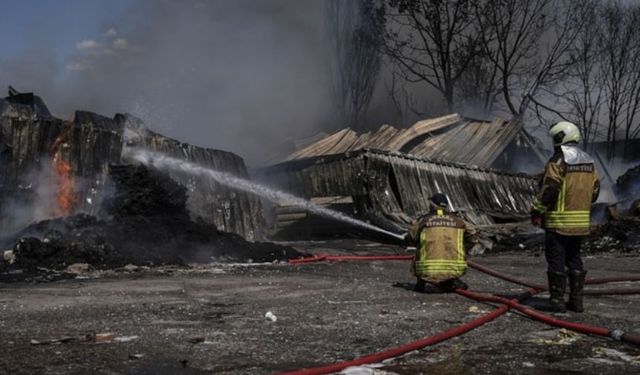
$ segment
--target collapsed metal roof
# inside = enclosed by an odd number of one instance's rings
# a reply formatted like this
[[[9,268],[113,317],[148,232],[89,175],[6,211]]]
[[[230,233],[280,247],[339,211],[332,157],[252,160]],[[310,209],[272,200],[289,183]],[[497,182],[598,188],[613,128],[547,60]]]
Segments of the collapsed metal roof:
[[[325,155],[333,155],[361,149],[373,149],[390,152],[402,152],[416,157],[439,160],[483,167],[490,167],[498,157],[515,138],[522,129],[522,123],[517,121],[506,121],[498,118],[491,122],[461,117],[457,113],[444,116],[420,121],[406,129],[398,129],[389,125],[383,125],[376,131],[359,134],[349,128],[343,129],[293,153],[287,157],[286,161]]]
[[[447,194],[454,209],[462,213],[472,222],[480,225],[493,223],[497,220],[518,220],[526,217],[538,183],[531,175],[502,172],[490,169],[417,157],[401,153],[367,149],[363,149],[336,155],[314,157],[290,161],[259,170],[259,177],[286,190],[307,198],[328,197],[350,197],[352,214],[370,221],[385,228],[403,230],[412,219],[428,212],[428,200],[436,191]]]

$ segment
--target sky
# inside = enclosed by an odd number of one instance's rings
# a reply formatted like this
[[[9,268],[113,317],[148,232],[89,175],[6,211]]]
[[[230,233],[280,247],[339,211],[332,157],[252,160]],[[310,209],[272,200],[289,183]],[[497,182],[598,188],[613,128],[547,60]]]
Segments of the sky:
[[[76,45],[90,36],[98,35],[109,27],[109,19],[118,20],[134,4],[135,0],[114,0],[108,1],[86,0],[0,0],[0,36],[3,46],[0,50],[0,61],[14,61],[34,51],[47,53],[47,59],[58,65],[63,66],[69,61],[76,50]],[[61,79],[65,76],[66,70],[60,69],[56,78]],[[8,72],[1,72],[3,82],[9,79],[6,76]]]
[[[72,119],[75,110],[89,110],[110,117],[117,113],[130,113],[142,119],[151,129],[180,140],[202,146],[232,151],[247,159],[250,164],[258,164],[279,148],[284,139],[304,138],[321,130],[340,128],[340,124],[329,124],[332,118],[326,64],[327,54],[323,17],[324,3],[313,0],[181,0],[0,0],[0,95],[9,84],[21,92],[33,92],[41,96],[54,115],[61,118]]]

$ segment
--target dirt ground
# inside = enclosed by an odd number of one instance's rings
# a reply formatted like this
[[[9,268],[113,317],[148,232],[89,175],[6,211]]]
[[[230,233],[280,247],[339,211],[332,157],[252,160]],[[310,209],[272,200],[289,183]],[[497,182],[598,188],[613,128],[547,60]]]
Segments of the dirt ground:
[[[346,360],[390,348],[437,333],[474,319],[496,307],[451,294],[413,292],[408,261],[373,261],[328,263],[293,266],[285,264],[214,264],[189,268],[167,267],[129,272],[101,272],[49,283],[0,283],[0,374],[192,374],[205,373],[242,374],[265,374]],[[603,338],[571,333],[529,319],[517,313],[509,313],[464,335],[381,364],[351,372],[365,374],[481,374],[640,373],[640,348]],[[555,314],[565,319],[640,333],[640,295],[588,297],[585,313]],[[542,282],[545,268],[544,258],[525,254],[507,253],[474,258],[477,262],[534,282]],[[313,252],[375,254],[407,253],[401,248],[358,241],[333,241],[309,243],[289,243],[299,250]],[[640,256],[605,254],[585,258],[591,277],[637,274],[640,267]],[[471,270],[465,277],[472,290],[503,294],[518,294],[523,288]],[[276,321],[265,319],[266,312],[274,313]],[[618,283],[616,287],[631,287],[633,283]],[[104,333],[111,333],[104,342],[98,342]],[[530,300],[530,304],[540,303],[541,296]]]

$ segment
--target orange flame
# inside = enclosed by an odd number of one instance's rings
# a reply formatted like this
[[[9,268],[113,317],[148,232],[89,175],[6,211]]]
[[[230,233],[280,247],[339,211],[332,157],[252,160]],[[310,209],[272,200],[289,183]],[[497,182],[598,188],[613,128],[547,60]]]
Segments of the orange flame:
[[[57,206],[55,211],[57,215],[65,216],[71,214],[75,205],[75,186],[71,164],[63,158],[60,148],[64,143],[66,137],[67,129],[65,129],[56,139],[51,149],[53,156],[52,164],[56,177],[57,188],[56,199]]]
[[[53,164],[54,170],[58,178],[58,190],[56,196],[57,208],[58,213],[62,215],[68,215],[72,212],[75,203],[74,188],[75,186],[72,174],[72,169],[70,163],[69,163],[60,157],[54,157]]]

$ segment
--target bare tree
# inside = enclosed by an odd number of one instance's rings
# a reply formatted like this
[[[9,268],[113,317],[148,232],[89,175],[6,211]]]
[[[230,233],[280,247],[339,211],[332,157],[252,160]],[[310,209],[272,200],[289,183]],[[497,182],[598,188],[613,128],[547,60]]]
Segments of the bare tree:
[[[476,117],[486,117],[491,115],[495,105],[499,100],[500,93],[499,86],[499,77],[497,65],[491,62],[486,54],[486,50],[480,49],[461,76],[457,84],[457,100],[465,109],[465,113],[473,112]]]
[[[386,28],[384,50],[391,62],[396,65],[406,82],[424,82],[438,90],[443,96],[450,112],[454,107],[456,84],[471,62],[477,51],[477,36],[474,32],[472,7],[473,1],[467,0],[433,1],[429,0],[388,0],[382,9]]]
[[[585,22],[585,15],[589,7],[590,1],[570,0],[561,1],[541,0],[522,1],[516,0],[485,1],[476,7],[476,15],[479,21],[479,29],[485,56],[496,66],[499,76],[498,80],[503,102],[507,109],[514,117],[522,119],[532,103],[537,106],[545,106],[540,99],[552,92],[552,88],[564,79],[573,63],[570,52]]]
[[[616,141],[624,140],[624,153],[628,153],[630,140],[640,135],[640,34],[636,31],[640,22],[640,4],[614,0],[494,0],[462,1],[388,0],[383,8],[386,27],[384,50],[394,67],[394,77],[399,76],[407,83],[423,82],[437,89],[449,105],[449,110],[461,103],[474,105],[485,113],[505,111],[520,120],[527,121],[532,108],[544,124],[559,118],[577,123],[581,128],[585,145],[601,139],[608,141],[608,158],[613,158]],[[405,89],[403,83],[391,87],[400,87],[400,93]]]
[[[559,20],[564,20],[565,26],[556,28],[567,35],[562,42],[566,49],[562,45],[558,50],[562,54],[556,54],[559,58],[558,70],[548,74],[555,79],[546,83],[542,80],[535,78],[533,87],[538,84],[537,97],[529,91],[528,95],[540,119],[547,119],[549,115],[577,123],[581,128],[585,145],[603,138],[607,143],[607,158],[612,159],[615,154],[617,141],[624,139],[624,154],[628,153],[629,141],[640,134],[640,36],[635,31],[640,21],[640,4],[632,5],[615,1],[603,2],[583,1],[569,5],[570,13]],[[553,64],[540,64],[542,72]]]
[[[575,123],[580,127],[583,135],[583,143],[585,147],[596,139],[603,107],[606,97],[602,83],[602,75],[600,67],[602,53],[598,43],[599,30],[596,26],[598,21],[598,4],[594,2],[584,2],[584,20],[576,38],[568,51],[571,64],[562,80],[551,89],[545,91],[545,97],[534,101],[534,107],[541,123],[547,123],[551,122],[549,115],[553,118],[558,118]]]
[[[638,41],[637,29],[640,18],[640,12],[637,5],[633,7],[624,5],[618,1],[607,3],[601,10],[601,26],[599,41],[603,56],[601,66],[607,98],[606,102],[607,120],[606,140],[608,144],[607,151],[607,156],[610,160],[616,154],[615,146],[618,136],[618,129],[622,126],[625,136],[625,145],[633,134],[632,130],[639,107],[638,97],[640,88],[639,75],[638,71],[640,67],[637,60],[640,56]]]
[[[583,144],[585,149],[589,143],[594,142],[598,133],[599,121],[605,98],[601,72],[598,67],[602,54],[597,44],[598,30],[594,25],[598,23],[597,9],[594,5],[586,15],[586,21],[572,49],[572,59],[574,63],[571,69],[568,81],[565,85],[569,110],[573,113],[571,121],[579,125],[583,136]]]
[[[364,128],[363,119],[373,94],[381,66],[380,45],[383,28],[372,1],[362,0],[343,1],[339,0],[329,0],[326,5],[327,29],[329,33],[329,41],[333,57],[330,63],[330,68],[333,79],[333,97],[343,125],[357,129]]]
[[[627,97],[626,104],[626,111],[624,121],[624,146],[623,155],[627,157],[629,150],[629,142],[640,135],[640,122],[638,116],[640,109],[640,36],[637,31],[640,20],[640,5],[636,4],[628,8],[627,14],[626,27],[633,30],[632,34],[632,38],[628,47],[631,50],[630,55],[630,63],[629,76],[627,80],[627,88],[626,93]]]

